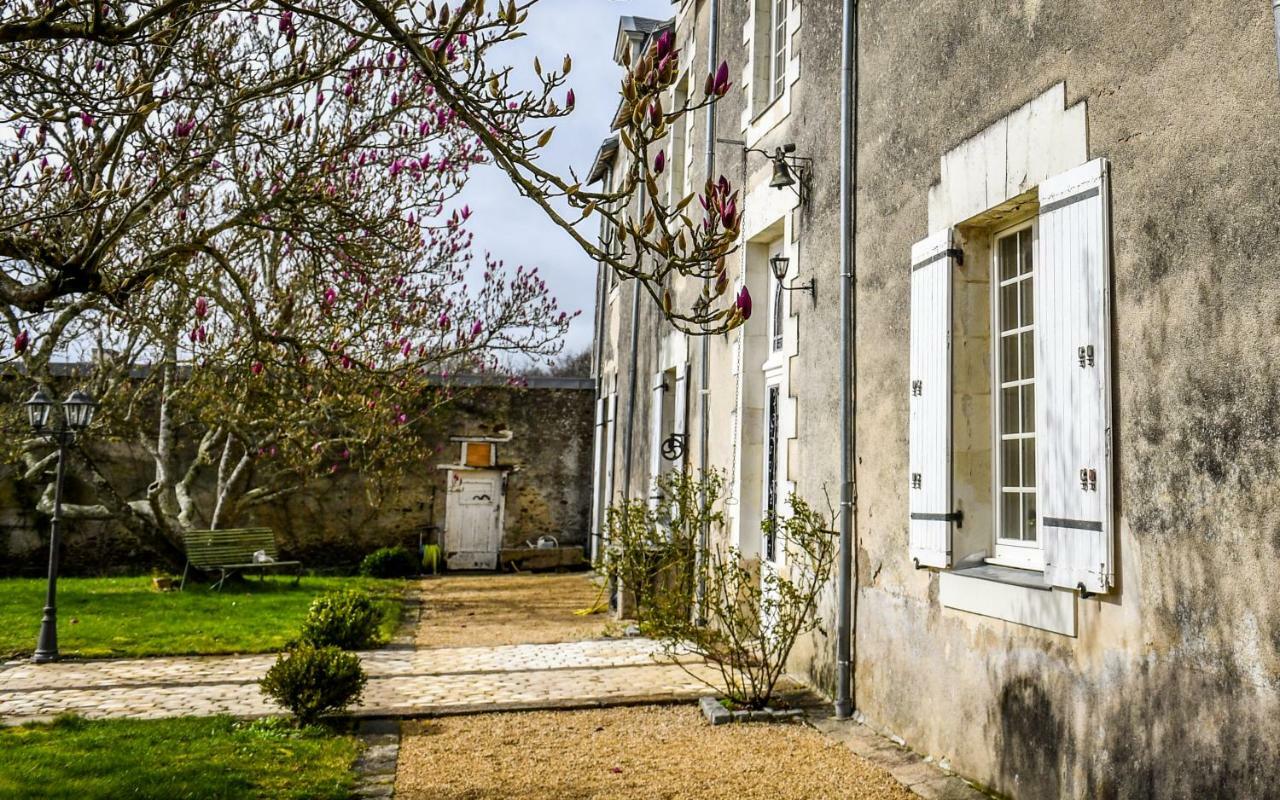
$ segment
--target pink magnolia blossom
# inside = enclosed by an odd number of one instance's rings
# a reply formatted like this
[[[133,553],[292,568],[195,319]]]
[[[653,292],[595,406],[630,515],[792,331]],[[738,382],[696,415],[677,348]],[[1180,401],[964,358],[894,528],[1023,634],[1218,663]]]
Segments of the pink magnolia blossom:
[[[264,367],[261,361],[255,361],[251,366],[251,370],[252,374],[257,376],[262,374]]]
[[[198,297],[195,302],[195,314],[197,319],[203,319],[207,317],[208,313],[208,302],[206,298],[202,297]]]
[[[473,325],[471,329],[471,337],[474,338],[478,337],[483,331],[483,325],[481,321],[477,320]]]
[[[752,300],[748,288],[744,285],[736,297],[735,305],[742,315],[743,319],[749,319],[752,311]]]
[[[27,350],[30,340],[30,335],[28,331],[24,329],[18,333],[14,341],[14,352],[17,354],[22,354]]]
[[[664,172],[666,161],[665,150],[659,150],[659,151],[654,160],[654,172],[660,174]]]
[[[566,105],[567,109],[571,110],[575,107],[576,99],[575,94],[573,89],[569,89],[566,96]]]

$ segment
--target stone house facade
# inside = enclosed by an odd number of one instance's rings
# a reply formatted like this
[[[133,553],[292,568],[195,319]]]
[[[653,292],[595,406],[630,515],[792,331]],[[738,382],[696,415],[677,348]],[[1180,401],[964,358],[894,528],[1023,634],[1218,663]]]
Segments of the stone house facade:
[[[756,300],[752,319],[732,334],[703,339],[676,334],[629,282],[598,276],[593,533],[610,503],[645,496],[656,471],[707,464],[729,479],[724,538],[770,569],[788,570],[786,543],[762,541],[759,522],[795,492],[822,508],[849,481],[851,695],[866,723],[1013,798],[1280,796],[1280,597],[1266,589],[1280,564],[1280,378],[1280,272],[1280,94],[1272,17],[1262,3],[1188,1],[1175,7],[1057,0],[975,3],[946,0],[856,5],[856,133],[848,226],[841,208],[842,4],[829,0],[720,0],[716,40],[736,79],[709,138],[703,115],[673,131],[666,180],[681,194],[703,185],[707,163],[743,189],[743,242],[731,270]],[[712,0],[678,0],[669,21],[622,19],[615,56],[671,28],[693,88],[706,76]],[[839,693],[839,585],[831,586],[818,631],[793,654],[792,672],[829,694]],[[794,143],[805,191],[771,188],[772,153]],[[628,167],[614,142],[604,142],[591,175],[604,183]],[[666,461],[659,447],[674,432],[689,436],[684,461]],[[841,330],[850,334],[849,397],[841,396]],[[790,260],[781,292],[768,263],[779,255]],[[841,235],[852,237],[847,284],[841,272]],[[853,410],[846,437],[839,423],[846,400]]]

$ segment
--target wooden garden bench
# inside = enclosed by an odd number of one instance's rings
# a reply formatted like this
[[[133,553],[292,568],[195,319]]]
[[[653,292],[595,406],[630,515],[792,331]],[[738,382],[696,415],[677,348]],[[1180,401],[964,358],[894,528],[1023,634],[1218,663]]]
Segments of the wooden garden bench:
[[[184,588],[189,569],[193,566],[203,571],[220,573],[220,578],[212,588],[219,591],[226,579],[240,572],[257,569],[262,578],[268,569],[287,567],[295,568],[295,585],[300,581],[302,566],[301,561],[280,561],[273,531],[268,528],[245,528],[243,529],[205,530],[190,531],[183,534],[183,542],[187,560],[180,588]],[[273,560],[266,562],[255,562],[254,554],[261,550]]]

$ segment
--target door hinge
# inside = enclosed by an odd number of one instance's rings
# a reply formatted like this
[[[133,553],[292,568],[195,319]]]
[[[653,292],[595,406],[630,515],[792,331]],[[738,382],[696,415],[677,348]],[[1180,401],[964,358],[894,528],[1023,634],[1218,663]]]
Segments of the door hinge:
[[[911,394],[914,396],[922,396],[922,380],[917,379],[911,382]]]
[[[910,483],[911,489],[918,489],[922,487],[922,473],[911,473]]]

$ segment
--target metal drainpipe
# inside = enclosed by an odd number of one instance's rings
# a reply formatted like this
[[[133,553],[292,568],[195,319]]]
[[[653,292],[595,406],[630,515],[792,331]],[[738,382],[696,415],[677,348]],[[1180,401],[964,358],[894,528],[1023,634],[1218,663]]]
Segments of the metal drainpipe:
[[[857,67],[858,33],[856,0],[843,0],[841,115],[840,202],[840,304],[840,349],[841,363],[840,396],[840,517],[838,575],[837,664],[835,712],[838,719],[848,718],[853,713],[852,690],[852,650],[855,568],[853,550],[855,544],[856,444],[853,393],[856,389],[856,360],[854,339],[856,322],[854,273],[856,266],[856,195],[857,163],[856,159],[858,82]]]
[[[1275,24],[1277,55],[1278,59],[1280,59],[1280,0],[1273,0],[1273,13]],[[1280,66],[1280,61],[1278,61],[1278,66]]]
[[[702,336],[700,351],[700,431],[699,464],[700,472],[704,477],[708,468],[710,371],[709,362],[709,337]],[[708,0],[708,74],[714,74],[718,67],[719,0]],[[705,180],[711,180],[715,169],[716,155],[716,130],[717,126],[716,103],[707,105],[706,117]],[[704,622],[705,578],[702,569],[698,569],[696,593],[699,622]],[[699,554],[705,553],[709,545],[709,522],[704,522],[700,532]],[[699,503],[705,508],[707,495],[704,487]]]

